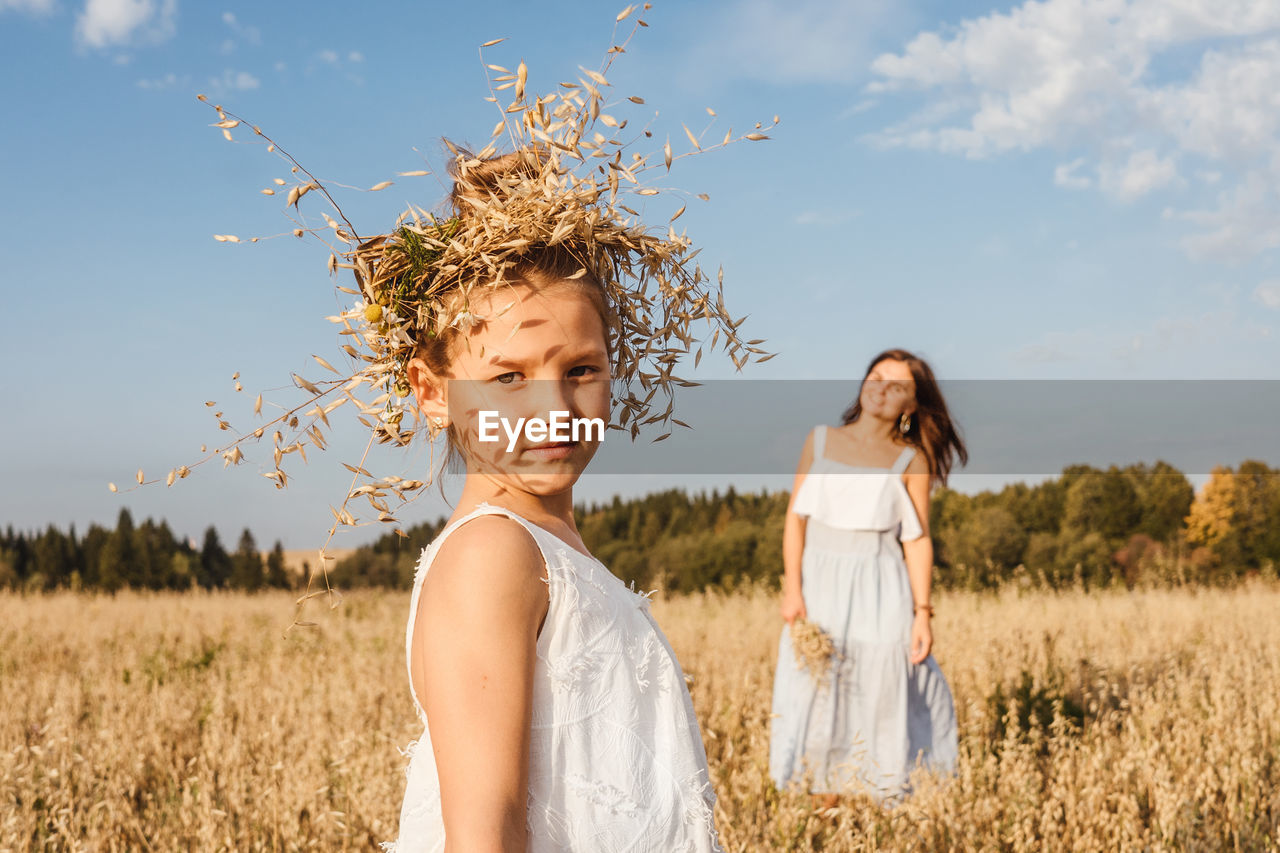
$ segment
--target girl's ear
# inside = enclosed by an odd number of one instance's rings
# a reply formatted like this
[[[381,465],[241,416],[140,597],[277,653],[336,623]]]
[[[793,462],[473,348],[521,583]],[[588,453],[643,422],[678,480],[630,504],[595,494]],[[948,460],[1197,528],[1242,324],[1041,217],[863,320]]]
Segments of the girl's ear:
[[[449,426],[449,414],[447,394],[447,378],[435,375],[423,359],[415,357],[408,362],[407,369],[408,381],[413,391],[419,409],[427,418],[429,423],[434,424],[439,417],[441,426]]]

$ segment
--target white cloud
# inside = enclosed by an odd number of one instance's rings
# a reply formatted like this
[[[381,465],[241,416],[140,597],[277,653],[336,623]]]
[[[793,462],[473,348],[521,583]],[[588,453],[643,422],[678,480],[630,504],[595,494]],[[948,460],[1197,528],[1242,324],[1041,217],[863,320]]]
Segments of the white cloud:
[[[40,16],[52,13],[56,5],[56,0],[0,0],[0,13],[11,11]]]
[[[1009,12],[963,22],[954,38],[945,39],[935,33],[923,33],[911,41],[901,54],[883,54],[872,63],[872,70],[883,78],[871,90],[940,89],[953,96],[958,89],[969,95],[973,106],[967,125],[953,124],[931,128],[932,147],[983,157],[1009,150],[1027,150],[1053,142],[1072,141],[1083,129],[1106,121],[1107,114],[1125,105],[1116,99],[1140,73],[1146,62],[1141,43],[1115,26],[1116,7],[1126,5],[1117,1],[1048,0],[1028,3]]]
[[[364,62],[364,55],[359,51],[351,51],[348,55],[348,61],[355,63]]]
[[[339,57],[336,51],[326,49],[321,51],[317,54],[317,58],[326,63],[331,64],[335,64],[339,61]]]
[[[1148,149],[1136,152],[1122,165],[1102,164],[1099,168],[1098,186],[1105,192],[1122,201],[1132,201],[1157,189],[1180,182],[1175,161],[1172,157],[1161,157],[1156,151]]]
[[[222,91],[239,91],[256,89],[260,87],[260,80],[247,71],[241,71],[225,70],[221,76],[210,80],[210,87]]]
[[[1280,89],[1280,41],[1269,39],[1226,53],[1211,50],[1204,53],[1196,78],[1185,85],[1156,89],[1144,95],[1148,107],[1158,118],[1159,123],[1184,149],[1216,159],[1248,158],[1273,151],[1280,125],[1280,111],[1276,107],[1276,94]]]
[[[1015,151],[1070,151],[1073,158],[1054,169],[1054,185],[1069,189],[1093,187],[1123,202],[1163,190],[1188,188],[1179,168],[1198,177],[1197,187],[1222,182],[1219,210],[1172,211],[1167,218],[1202,228],[1182,241],[1188,252],[1240,259],[1279,245],[1280,197],[1244,182],[1254,172],[1280,186],[1280,1],[1236,0],[1028,0],[1013,9],[966,20],[951,29],[919,33],[898,52],[878,56],[870,66],[877,79],[865,89],[882,97],[917,98],[922,104],[913,116],[866,138],[873,144],[948,152],[981,159]],[[1193,62],[1189,72],[1180,72],[1189,56]]]
[[[172,37],[175,31],[177,0],[91,0],[87,0],[85,7],[77,17],[75,32],[78,42],[86,47],[101,48],[117,44],[158,43]]]
[[[1219,194],[1217,209],[1175,212],[1167,214],[1170,218],[1188,222],[1201,228],[1199,233],[1187,235],[1181,241],[1185,250],[1193,257],[1206,257],[1227,261],[1251,257],[1265,251],[1280,247],[1280,199],[1277,195],[1274,181],[1268,173],[1255,171],[1242,178],[1236,186]]]
[[[1086,176],[1077,175],[1076,171],[1082,167],[1085,162],[1084,158],[1078,158],[1069,163],[1058,165],[1054,171],[1054,182],[1056,186],[1072,189],[1086,189],[1092,186],[1092,180]]]
[[[222,22],[242,41],[254,45],[261,44],[261,34],[258,28],[240,23],[235,14],[229,11],[222,13]],[[229,40],[223,43],[223,52],[228,53],[227,45],[231,44],[233,50],[235,43]]]
[[[1275,280],[1271,280],[1260,283],[1253,292],[1254,299],[1269,309],[1280,309],[1280,281]]]

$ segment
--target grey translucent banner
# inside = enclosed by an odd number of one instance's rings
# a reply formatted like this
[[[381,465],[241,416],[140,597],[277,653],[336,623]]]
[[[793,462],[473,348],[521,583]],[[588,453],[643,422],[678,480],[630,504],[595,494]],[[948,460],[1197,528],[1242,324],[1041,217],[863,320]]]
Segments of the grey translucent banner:
[[[1280,380],[939,380],[940,391],[969,452],[969,464],[951,473],[1031,478],[1057,475],[1068,465],[1085,464],[1102,467],[1163,460],[1190,476],[1209,474],[1216,465],[1235,466],[1249,458],[1280,467]],[[690,426],[648,424],[633,442],[629,433],[610,428],[585,473],[595,475],[773,475],[794,473],[805,437],[815,424],[840,425],[842,414],[859,395],[860,382],[844,380],[720,380],[676,389],[673,415]],[[476,380],[469,398],[493,400],[493,409],[512,421],[552,409],[575,410],[585,387],[549,380],[521,381],[517,386],[497,388]],[[661,391],[652,398],[653,414],[667,408]],[[652,441],[669,429],[668,439]]]

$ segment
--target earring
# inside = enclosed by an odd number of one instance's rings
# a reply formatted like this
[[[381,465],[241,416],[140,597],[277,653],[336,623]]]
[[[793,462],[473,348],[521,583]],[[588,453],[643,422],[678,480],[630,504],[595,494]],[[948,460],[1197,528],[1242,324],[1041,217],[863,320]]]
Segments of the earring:
[[[899,429],[902,434],[907,434],[911,427],[911,414],[904,412],[901,416],[899,422]]]

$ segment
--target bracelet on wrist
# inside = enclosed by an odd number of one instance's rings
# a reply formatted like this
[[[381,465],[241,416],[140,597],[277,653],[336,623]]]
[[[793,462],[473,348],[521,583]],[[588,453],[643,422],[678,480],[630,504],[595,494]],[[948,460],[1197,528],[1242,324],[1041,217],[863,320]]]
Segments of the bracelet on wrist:
[[[927,612],[931,619],[934,615],[934,607],[930,604],[913,604],[913,616],[921,612]]]

